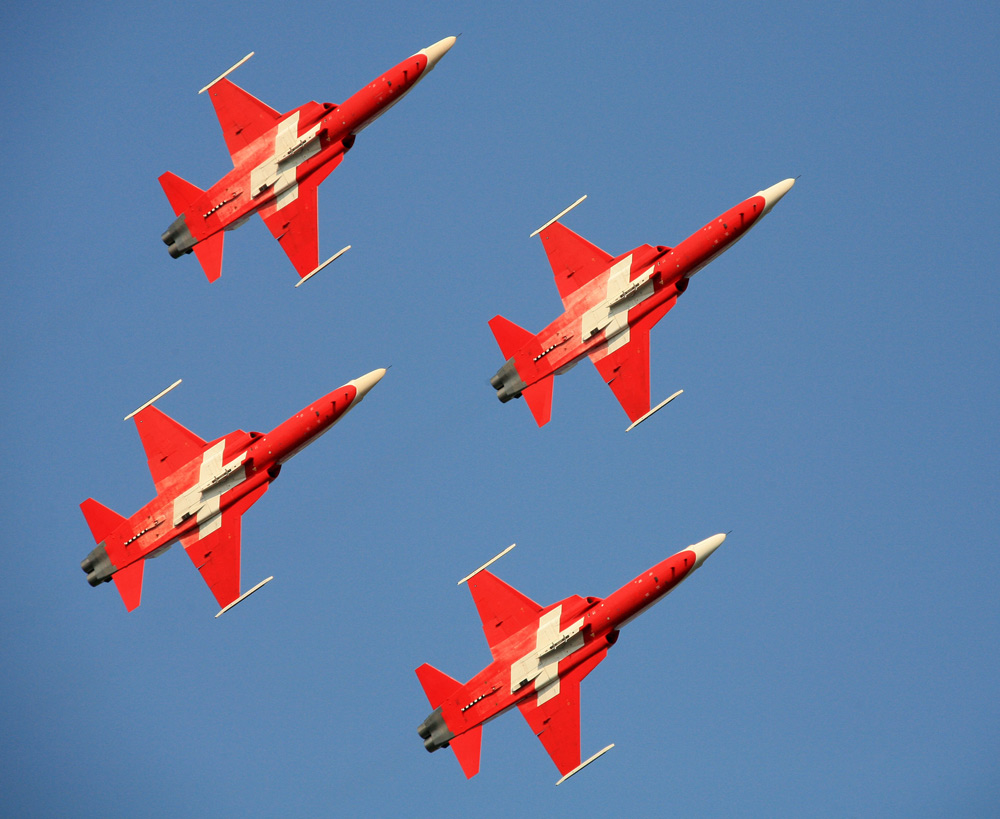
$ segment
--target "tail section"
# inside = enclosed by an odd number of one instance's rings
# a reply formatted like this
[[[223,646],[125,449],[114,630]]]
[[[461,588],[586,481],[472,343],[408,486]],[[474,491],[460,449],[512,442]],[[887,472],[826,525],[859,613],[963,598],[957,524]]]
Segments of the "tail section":
[[[538,426],[543,426],[550,420],[553,385],[553,375],[547,376],[527,387],[526,381],[534,376],[523,377],[517,370],[516,355],[533,342],[537,353],[541,353],[540,345],[535,335],[497,314],[489,324],[502,353],[508,359],[491,381],[492,386],[498,390],[498,397],[502,403],[523,395]]]
[[[140,560],[116,570],[104,542],[127,519],[91,498],[81,503],[81,508],[93,536],[98,545],[81,563],[81,567],[87,574],[88,581],[93,587],[112,579],[128,611],[134,610],[140,603],[145,560]]]
[[[141,601],[142,583],[145,564],[145,559],[137,561],[118,571],[111,576],[128,612],[130,612],[139,606]]]
[[[175,258],[190,252],[194,251],[209,281],[214,282],[221,275],[224,235],[221,231],[206,237],[202,236],[196,237],[192,232],[187,221],[188,217],[187,212],[204,194],[203,190],[172,173],[166,172],[159,177],[159,181],[177,217],[175,221],[161,237],[167,246],[171,256]],[[196,227],[200,235],[205,230],[199,221]]]
[[[452,747],[466,777],[471,778],[479,772],[481,749],[482,725],[478,725],[456,736],[446,724],[441,712],[441,706],[462,684],[427,663],[416,669],[417,676],[434,711],[418,729],[418,733],[424,740],[424,744],[429,752],[441,747]]]
[[[224,233],[220,231],[194,245],[193,249],[209,281],[213,282],[221,276],[223,253]]]
[[[429,664],[425,663],[415,671],[432,708],[436,708],[463,684],[440,671]]]
[[[466,732],[452,739],[450,743],[466,777],[471,778],[479,772],[480,766],[482,730],[482,723]]]
[[[497,315],[488,322],[504,357],[509,359],[524,346],[536,338],[533,334],[501,316]]]
[[[204,194],[203,190],[172,173],[166,172],[159,177],[159,181],[176,215],[180,215],[198,198]]]
[[[92,498],[87,498],[80,506],[96,543],[100,543],[121,524],[125,522],[125,518]]]
[[[522,394],[531,411],[535,421],[540,428],[549,422],[551,415],[554,375],[550,375],[535,383],[523,389]]]

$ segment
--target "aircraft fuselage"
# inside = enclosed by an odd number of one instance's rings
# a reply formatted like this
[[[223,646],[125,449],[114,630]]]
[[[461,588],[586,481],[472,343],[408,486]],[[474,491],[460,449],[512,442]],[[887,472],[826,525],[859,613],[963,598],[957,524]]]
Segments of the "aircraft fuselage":
[[[197,243],[222,230],[233,230],[261,209],[273,205],[279,209],[295,195],[298,185],[350,150],[357,133],[384,113],[410,91],[422,79],[428,64],[426,55],[418,53],[389,70],[357,92],[342,104],[310,102],[291,111],[276,123],[275,127],[233,156],[234,169],[190,204],[182,217]],[[171,248],[171,255],[178,256],[193,249],[193,243],[185,247]]]
[[[522,383],[515,384],[499,370],[495,382],[502,401],[519,396],[522,390],[549,376],[566,372],[585,357],[627,343],[629,328],[654,311],[662,308],[685,291],[690,277],[738,241],[768,210],[766,197],[761,192],[728,210],[674,247],[643,245],[615,258],[605,271],[573,293],[566,301],[563,313],[514,354],[504,366],[509,374],[511,362]]]
[[[92,586],[112,580],[114,573],[138,561],[161,554],[175,542],[188,535],[203,537],[220,526],[222,513],[276,478],[283,463],[327,431],[355,405],[381,376],[351,381],[314,402],[266,434],[239,430],[209,443],[201,452],[159,483],[156,497],[106,535],[81,564]],[[141,412],[136,418],[137,424],[144,422]]]
[[[427,717],[418,730],[429,752],[448,745],[452,739],[491,720],[513,707],[535,698],[539,706],[559,695],[561,679],[585,663],[600,661],[598,655],[616,642],[621,628],[668,594],[689,576],[725,538],[721,534],[664,559],[604,599],[574,596],[543,609],[537,621],[493,647],[494,661],[457,690]]]

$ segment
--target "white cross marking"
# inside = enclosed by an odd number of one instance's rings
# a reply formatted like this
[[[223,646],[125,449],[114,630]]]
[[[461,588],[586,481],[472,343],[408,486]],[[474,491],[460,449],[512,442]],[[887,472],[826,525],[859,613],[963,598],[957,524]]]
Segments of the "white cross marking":
[[[177,497],[174,503],[174,516],[173,525],[176,526],[195,513],[199,524],[199,538],[207,535],[221,527],[220,502],[222,494],[245,480],[246,474],[245,465],[238,468],[248,455],[245,451],[227,464],[223,466],[223,454],[226,443],[223,439],[203,453],[198,480],[193,487]]]
[[[315,139],[320,129],[320,124],[316,125],[300,137],[298,133],[299,112],[298,111],[279,124],[275,140],[274,154],[251,171],[251,190],[254,197],[264,189],[273,185],[276,198],[276,209],[280,209],[297,199],[298,191],[296,172],[297,166],[319,152],[321,148],[320,139]],[[313,141],[309,144],[289,155],[289,151],[308,140]]]
[[[601,358],[620,349],[630,341],[630,329],[628,321],[628,313],[630,309],[652,295],[654,288],[653,281],[647,280],[625,298],[618,301],[621,294],[629,288],[632,257],[631,253],[611,267],[606,286],[606,293],[603,301],[585,313],[582,320],[581,336],[584,341],[604,329],[606,346],[596,355]],[[633,286],[652,272],[652,268],[637,277]]]
[[[510,689],[513,694],[527,682],[534,679],[538,706],[559,694],[560,689],[558,671],[558,662],[584,645],[583,635],[579,633],[584,621],[583,617],[563,630],[560,630],[561,604],[540,618],[536,635],[536,648],[511,665]]]

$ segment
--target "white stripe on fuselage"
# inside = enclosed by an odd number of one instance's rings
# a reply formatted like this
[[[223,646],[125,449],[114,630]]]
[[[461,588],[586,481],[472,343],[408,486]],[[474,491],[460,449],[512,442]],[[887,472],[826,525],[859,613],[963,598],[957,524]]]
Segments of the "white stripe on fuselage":
[[[276,210],[296,200],[298,195],[297,170],[298,165],[315,155],[321,150],[320,140],[314,138],[320,130],[319,123],[300,136],[298,132],[299,112],[296,112],[278,125],[273,155],[252,170],[250,181],[252,195],[256,196],[269,187],[273,186],[276,199]],[[308,139],[313,141],[289,156],[288,152]]]
[[[561,604],[540,618],[536,635],[536,648],[511,665],[510,689],[513,694],[527,681],[534,680],[538,706],[558,695],[560,688],[559,684],[558,665],[559,661],[583,646],[583,635],[579,633],[584,622],[583,618],[573,623],[564,630],[560,630]],[[551,650],[554,645],[559,645],[558,650]],[[540,660],[545,655],[545,661]]]
[[[197,483],[175,499],[173,510],[173,525],[177,526],[195,513],[199,524],[198,537],[203,537],[219,528],[221,524],[220,503],[222,494],[245,480],[246,476],[246,467],[241,465],[247,456],[245,451],[227,464],[223,465],[223,455],[226,441],[222,440],[203,453]],[[233,471],[222,480],[213,483],[223,472],[232,469]]]

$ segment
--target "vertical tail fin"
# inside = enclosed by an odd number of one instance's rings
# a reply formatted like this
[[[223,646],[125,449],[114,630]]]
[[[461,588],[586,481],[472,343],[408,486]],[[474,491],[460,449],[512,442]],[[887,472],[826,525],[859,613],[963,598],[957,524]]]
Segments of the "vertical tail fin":
[[[535,335],[515,324],[502,316],[498,315],[489,321],[489,325],[504,356],[510,361],[520,351],[531,342],[536,342],[537,352],[542,353]],[[522,389],[520,394],[524,397],[538,426],[544,426],[550,419],[553,388],[553,376],[550,375]],[[495,380],[501,377],[502,369],[492,383],[499,390],[501,382]],[[530,378],[518,373],[522,383]],[[509,400],[501,396],[502,401]],[[516,371],[516,361],[513,365]]]
[[[449,746],[453,749],[466,777],[471,778],[478,773],[480,765],[482,725],[480,724],[457,736],[451,735],[451,730],[446,733],[447,741],[429,748]],[[426,663],[416,669],[416,673],[432,708],[436,709],[463,684]],[[444,728],[443,721],[440,726]]]
[[[480,766],[482,730],[482,724],[480,724],[460,735],[453,738],[450,742],[450,746],[454,751],[466,777],[471,778],[479,772]]]
[[[94,538],[98,545],[82,563],[81,568],[88,573],[88,581],[95,586],[112,579],[128,611],[134,610],[140,603],[145,560],[139,560],[120,569],[116,569],[104,543],[107,537],[124,522],[125,518],[92,498],[88,498],[80,506]]]
[[[216,281],[221,275],[223,253],[224,233],[220,231],[194,245],[193,250],[201,265],[206,276],[210,282]]]
[[[543,426],[550,421],[554,379],[552,374],[535,383],[523,389],[522,394],[538,426]]]
[[[461,687],[461,683],[440,671],[429,664],[425,663],[415,671],[432,708],[436,708],[456,690]]]
[[[158,179],[177,217],[181,215],[188,207],[194,201],[203,194],[203,190],[170,172],[165,172]]]
[[[110,533],[126,520],[125,518],[92,498],[88,498],[79,505],[83,513],[96,543],[101,543],[106,537]]]
[[[112,579],[129,613],[139,606],[141,601],[142,585],[145,563],[145,559],[141,559],[114,573]]]
[[[502,316],[498,315],[489,321],[490,328],[494,335],[504,357],[509,358],[517,352],[526,344],[535,338],[533,334],[510,321]]]
[[[204,194],[203,190],[172,173],[166,172],[159,177],[159,181],[175,213],[179,218],[162,237],[168,245],[172,256],[176,257],[193,250],[210,282],[220,278],[223,254],[224,233],[220,231],[207,237],[200,235],[197,239],[191,233],[186,212],[193,203]]]

